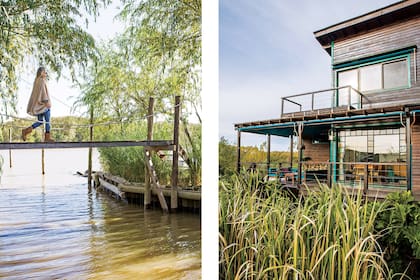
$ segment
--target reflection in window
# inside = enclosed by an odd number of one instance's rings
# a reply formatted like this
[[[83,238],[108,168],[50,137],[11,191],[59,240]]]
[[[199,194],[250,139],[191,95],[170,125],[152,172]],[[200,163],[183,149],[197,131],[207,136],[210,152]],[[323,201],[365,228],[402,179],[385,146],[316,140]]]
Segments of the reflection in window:
[[[345,71],[338,73],[338,77],[340,86],[350,86],[353,88],[358,89],[358,74],[357,69],[353,70]],[[348,105],[348,100],[349,96],[348,96],[350,92],[349,89],[346,88],[344,89],[339,90],[339,99],[338,106],[344,105]],[[350,102],[350,104],[355,101],[354,100]]]
[[[375,135],[374,138],[374,152],[376,156],[377,154],[378,160],[378,162],[398,162],[400,159],[400,154],[399,135]]]
[[[363,91],[367,91],[380,89],[382,88],[382,84],[381,71],[382,65],[378,64],[380,65],[373,65],[360,68],[360,90]]]
[[[369,162],[392,163],[405,161],[405,145],[404,128],[399,129],[367,130],[348,130],[339,132],[338,153],[338,160],[341,162]]]
[[[393,62],[384,64],[384,87],[385,89],[396,88],[409,85],[408,84],[407,62],[406,60],[400,60],[402,61]]]
[[[353,162],[355,162],[366,161],[367,153],[367,137],[365,136],[348,136],[350,137],[346,137],[345,142],[344,157],[344,161]]]
[[[400,88],[409,86],[409,76],[408,57],[400,58],[389,61],[356,67],[349,70],[337,71],[338,87],[349,85],[358,90],[364,92],[379,90]],[[339,101],[339,105],[343,105],[348,103],[348,94],[346,89],[340,92]]]

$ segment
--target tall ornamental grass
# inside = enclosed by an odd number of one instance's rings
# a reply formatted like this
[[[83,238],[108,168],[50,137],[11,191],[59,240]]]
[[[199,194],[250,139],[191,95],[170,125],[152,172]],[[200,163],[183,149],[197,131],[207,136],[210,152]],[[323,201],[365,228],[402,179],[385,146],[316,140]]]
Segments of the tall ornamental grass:
[[[375,218],[382,209],[381,203],[374,201],[369,203],[363,200],[361,195],[352,196],[340,187],[329,188],[322,185],[317,192],[308,189],[308,196],[295,198],[273,185],[265,185],[258,181],[258,177],[251,174],[246,175],[236,176],[231,180],[220,183],[219,213],[220,279],[354,279],[391,279],[381,248],[377,242],[378,236],[373,234]]]

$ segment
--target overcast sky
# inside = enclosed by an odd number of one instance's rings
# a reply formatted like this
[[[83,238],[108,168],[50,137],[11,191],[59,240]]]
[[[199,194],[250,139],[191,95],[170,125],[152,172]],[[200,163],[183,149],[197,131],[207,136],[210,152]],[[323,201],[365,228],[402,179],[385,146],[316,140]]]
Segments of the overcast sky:
[[[314,37],[313,32],[346,20],[386,6],[399,1],[391,0],[376,0],[372,1],[360,0],[297,0],[293,1],[275,0],[258,1],[254,0],[220,0],[219,6],[219,136],[227,138],[231,143],[236,144],[237,133],[234,129],[234,124],[251,121],[279,118],[280,112],[281,97],[290,95],[331,88],[331,59]],[[243,132],[241,139],[242,145],[258,145],[266,140],[266,136],[254,136]],[[288,142],[278,137],[272,137],[273,149],[279,149]]]

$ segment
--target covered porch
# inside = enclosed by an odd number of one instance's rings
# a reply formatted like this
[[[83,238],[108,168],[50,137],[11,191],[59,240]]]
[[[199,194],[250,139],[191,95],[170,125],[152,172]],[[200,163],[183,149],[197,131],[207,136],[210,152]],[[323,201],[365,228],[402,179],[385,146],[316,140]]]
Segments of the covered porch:
[[[265,162],[256,165],[267,180],[274,181],[280,185],[302,189],[303,185],[310,187],[317,187],[321,182],[328,185],[337,184],[353,189],[363,189],[364,193],[381,196],[394,191],[412,190],[412,131],[415,124],[415,114],[418,106],[399,106],[380,108],[349,107],[343,109],[301,111],[291,114],[284,114],[278,119],[267,120],[236,124],[237,136],[237,171],[248,167],[247,163],[241,162],[241,138],[243,133],[247,133],[265,135],[267,140],[267,158]],[[280,163],[271,161],[271,142],[273,137],[284,137],[289,138],[289,161]]]

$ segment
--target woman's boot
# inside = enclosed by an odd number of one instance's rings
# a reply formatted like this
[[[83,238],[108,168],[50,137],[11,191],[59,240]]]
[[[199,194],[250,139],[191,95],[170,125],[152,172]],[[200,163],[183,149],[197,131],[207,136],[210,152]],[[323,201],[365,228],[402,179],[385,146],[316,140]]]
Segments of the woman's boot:
[[[51,139],[50,132],[46,132],[44,138],[44,142],[55,142],[54,139]]]
[[[22,140],[25,141],[26,141],[26,139],[27,135],[31,133],[33,129],[32,127],[29,127],[22,130]]]

